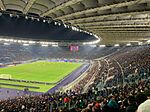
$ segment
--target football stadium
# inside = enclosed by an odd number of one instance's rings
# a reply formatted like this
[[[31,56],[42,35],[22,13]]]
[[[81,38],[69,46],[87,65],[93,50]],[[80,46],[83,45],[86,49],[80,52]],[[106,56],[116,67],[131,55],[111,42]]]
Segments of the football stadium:
[[[150,112],[150,4],[150,0],[0,0],[0,112]]]

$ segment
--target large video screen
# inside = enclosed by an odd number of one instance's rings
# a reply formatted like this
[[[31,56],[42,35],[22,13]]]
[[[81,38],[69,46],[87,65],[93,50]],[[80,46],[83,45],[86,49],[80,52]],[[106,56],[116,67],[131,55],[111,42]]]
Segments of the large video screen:
[[[70,51],[78,51],[79,50],[79,46],[77,45],[70,45],[69,47]]]

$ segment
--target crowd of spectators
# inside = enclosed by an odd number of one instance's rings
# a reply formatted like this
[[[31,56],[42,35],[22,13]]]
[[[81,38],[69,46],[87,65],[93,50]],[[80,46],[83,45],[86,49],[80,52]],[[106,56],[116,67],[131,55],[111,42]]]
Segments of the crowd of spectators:
[[[16,45],[17,44],[9,45],[1,45],[0,43],[0,55],[1,53],[0,58],[0,63],[8,63],[12,62],[23,61],[32,60],[33,58],[32,54],[22,46]]]
[[[46,93],[46,94],[35,96],[24,96],[13,99],[4,100],[0,101],[0,111],[5,112],[63,112],[150,112],[150,46],[139,46],[135,47],[126,47],[110,55],[100,59],[92,61],[91,69],[89,69],[86,76],[74,86],[72,90],[69,90],[65,92],[57,92],[53,94]]]
[[[95,80],[94,80],[89,88],[98,88],[108,87],[120,85],[125,86],[126,83],[128,83],[126,79],[129,77],[127,76],[133,75],[137,77],[138,77],[141,75],[145,76],[143,75],[149,76],[150,74],[150,46],[138,46],[134,47],[126,47],[111,55],[105,57],[98,60],[97,61],[101,63],[101,67],[100,65],[99,70],[95,76]],[[83,83],[85,81],[84,78],[81,82]],[[90,78],[91,78],[90,74],[89,76],[86,76]],[[92,82],[89,82],[87,83],[91,83]]]
[[[62,58],[73,59],[92,59],[107,55],[115,51],[120,48],[109,47],[107,48],[94,47],[86,46],[81,46],[79,47],[79,51],[75,52],[71,52],[67,46],[66,47],[60,46],[62,47],[43,47],[39,45],[24,46],[19,44],[16,44],[4,45],[0,43],[0,63],[6,63],[18,61],[24,61],[31,60],[39,58],[48,59],[46,58],[50,59],[54,58],[55,59],[59,58],[64,59]]]
[[[109,58],[112,58],[118,61],[121,65],[123,69],[125,77],[126,76],[130,74],[134,73],[149,72],[150,64],[150,46],[139,46],[137,47],[127,47],[119,52],[114,54],[114,55]]]
[[[100,90],[94,89],[90,90],[86,93],[79,94],[74,91],[68,91],[64,93],[60,93],[60,92],[52,94],[47,94],[36,96],[26,96],[20,97],[13,99],[9,99],[4,101],[0,101],[0,111],[3,112],[50,112],[48,111],[55,112],[135,112],[137,109],[137,112],[149,112],[150,106],[150,105],[146,103],[149,102],[150,94],[150,83],[149,79],[144,81],[139,81],[138,84],[134,83],[132,84],[128,84],[124,87],[123,88],[120,86],[108,88],[103,88],[105,89],[98,91]]]

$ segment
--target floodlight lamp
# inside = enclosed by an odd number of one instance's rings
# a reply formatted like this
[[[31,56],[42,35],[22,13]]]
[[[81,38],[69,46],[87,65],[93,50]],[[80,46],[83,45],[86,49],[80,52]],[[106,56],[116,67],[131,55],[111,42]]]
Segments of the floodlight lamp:
[[[126,46],[131,46],[131,43],[127,43],[129,44],[126,44]]]
[[[34,17],[31,17],[32,20],[34,20]]]
[[[43,47],[48,47],[48,45],[44,44],[40,45]]]
[[[142,45],[144,43],[142,42],[138,42],[138,45]]]
[[[46,21],[44,18],[43,22],[45,23]]]
[[[21,43],[23,41],[19,40],[18,39],[18,43]]]
[[[23,46],[29,46],[29,44],[25,44],[24,42]]]
[[[35,44],[37,42],[33,41],[29,41],[30,44]]]
[[[28,16],[25,16],[25,19],[28,19]]]
[[[61,23],[58,23],[58,26],[61,26]]]
[[[13,40],[13,42],[17,42],[17,40]]]
[[[39,17],[38,19],[37,17],[37,21],[40,21]]]
[[[106,47],[106,45],[99,45],[99,47]]]
[[[12,16],[13,18],[13,14],[9,14],[11,18]]]
[[[118,44],[113,45],[116,47],[117,47],[120,45]]]
[[[53,44],[52,47],[58,47],[58,44]]]
[[[54,22],[55,25],[57,25],[57,22]]]
[[[4,43],[4,45],[10,45],[10,43]]]

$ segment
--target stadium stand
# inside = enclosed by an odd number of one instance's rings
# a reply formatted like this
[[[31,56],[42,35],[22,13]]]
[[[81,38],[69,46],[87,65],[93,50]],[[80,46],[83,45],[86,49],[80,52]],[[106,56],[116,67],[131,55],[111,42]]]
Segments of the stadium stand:
[[[77,112],[83,111],[81,112],[136,112],[134,111],[140,112],[140,109],[142,109],[144,104],[149,101],[150,91],[150,69],[149,71],[150,65],[150,58],[149,60],[150,47],[148,44],[147,46],[125,47],[104,57],[95,60],[91,62],[92,67],[88,71],[86,76],[73,87],[74,88],[65,92],[56,92],[52,94],[47,93],[42,95],[26,96],[18,97],[14,99],[2,100],[0,102],[1,105],[0,110],[3,112],[8,111],[12,111],[16,112],[21,111],[30,111],[34,112],[38,111],[43,112],[53,111],[52,112],[59,111],[68,112],[72,111]],[[145,108],[149,108],[148,103]],[[148,112],[147,110],[142,112]]]
[[[7,62],[24,61],[31,60],[39,58],[45,58],[43,59],[50,58],[59,58],[66,59],[64,58],[73,59],[93,59],[101,57],[112,53],[118,50],[120,48],[116,47],[110,47],[106,48],[94,47],[95,48],[88,46],[81,46],[79,51],[77,52],[70,52],[68,47],[48,47],[44,47],[33,45],[35,46],[24,46],[16,44],[13,44],[8,46],[1,44],[0,45],[0,54],[1,52],[0,58],[0,62],[6,63]],[[106,51],[107,49],[107,53]]]

